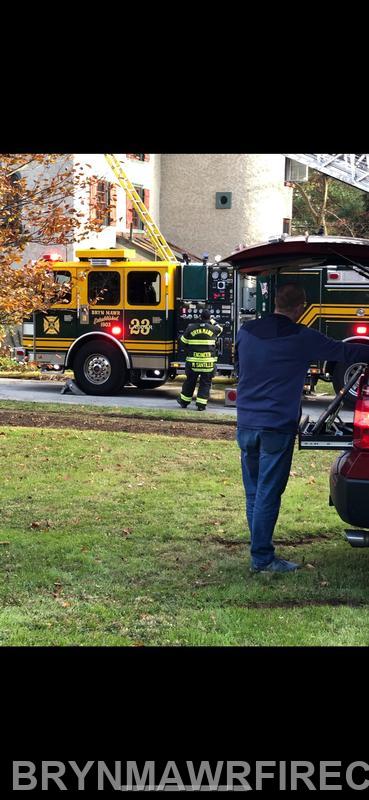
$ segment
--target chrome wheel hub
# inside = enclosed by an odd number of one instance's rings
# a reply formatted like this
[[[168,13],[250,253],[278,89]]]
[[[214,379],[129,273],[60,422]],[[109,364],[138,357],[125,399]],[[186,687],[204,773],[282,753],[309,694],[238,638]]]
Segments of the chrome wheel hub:
[[[84,364],[84,374],[86,379],[91,383],[95,385],[100,385],[105,383],[109,378],[111,374],[111,364],[106,356],[99,354],[90,354]]]

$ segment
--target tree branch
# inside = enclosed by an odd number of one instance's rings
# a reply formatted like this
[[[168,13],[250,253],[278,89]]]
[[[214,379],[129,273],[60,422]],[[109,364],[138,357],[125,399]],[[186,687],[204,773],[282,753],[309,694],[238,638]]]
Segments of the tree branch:
[[[293,183],[294,188],[298,189],[298,190],[301,194],[313,217],[315,221],[318,221],[319,214],[320,213],[315,210],[307,193],[301,184]]]

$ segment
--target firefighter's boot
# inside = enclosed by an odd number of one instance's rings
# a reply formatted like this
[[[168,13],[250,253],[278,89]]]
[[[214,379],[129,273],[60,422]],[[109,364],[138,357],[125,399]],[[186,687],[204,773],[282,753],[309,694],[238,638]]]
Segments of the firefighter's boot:
[[[189,404],[183,401],[180,396],[178,396],[176,397],[176,401],[181,407],[182,408],[187,408]]]

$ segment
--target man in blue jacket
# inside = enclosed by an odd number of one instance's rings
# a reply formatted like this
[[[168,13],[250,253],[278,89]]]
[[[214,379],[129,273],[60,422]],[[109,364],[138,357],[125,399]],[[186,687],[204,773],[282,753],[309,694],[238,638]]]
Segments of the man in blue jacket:
[[[369,347],[365,344],[356,344],[334,340],[314,330],[296,322],[302,313],[306,302],[305,292],[299,284],[289,283],[276,290],[275,312],[263,318],[247,322],[240,328],[236,342],[236,366],[238,374],[237,405],[237,439],[241,452],[242,473],[246,496],[246,514],[251,536],[251,572],[291,572],[302,566],[276,557],[272,539],[280,508],[281,498],[288,481],[295,439],[301,414],[301,398],[308,366],[315,360],[369,363]]]

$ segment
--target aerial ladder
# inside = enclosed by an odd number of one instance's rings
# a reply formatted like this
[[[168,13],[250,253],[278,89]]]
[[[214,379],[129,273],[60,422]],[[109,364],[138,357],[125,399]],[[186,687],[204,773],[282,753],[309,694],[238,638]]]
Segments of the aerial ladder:
[[[142,222],[146,231],[147,235],[155,249],[155,251],[163,261],[168,261],[172,263],[178,263],[178,261],[166,240],[155,223],[144,203],[125,172],[120,161],[115,154],[104,154],[106,160],[111,168],[118,183],[124,190],[128,198],[130,199]]]
[[[369,192],[369,154],[282,154],[287,158],[307,166],[364,191]]]

